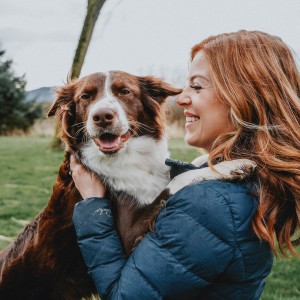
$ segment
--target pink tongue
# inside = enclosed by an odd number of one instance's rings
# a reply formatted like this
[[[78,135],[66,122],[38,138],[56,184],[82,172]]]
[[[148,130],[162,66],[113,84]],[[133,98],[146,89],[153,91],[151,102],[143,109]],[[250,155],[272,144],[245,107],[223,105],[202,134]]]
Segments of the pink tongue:
[[[105,135],[99,139],[100,146],[103,148],[113,148],[117,146],[119,141],[119,137],[111,135]]]

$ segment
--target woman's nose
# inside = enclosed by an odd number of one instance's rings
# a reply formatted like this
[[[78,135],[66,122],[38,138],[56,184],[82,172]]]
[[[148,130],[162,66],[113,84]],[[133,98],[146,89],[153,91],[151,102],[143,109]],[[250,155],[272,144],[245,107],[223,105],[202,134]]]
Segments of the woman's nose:
[[[183,106],[183,107],[191,104],[191,99],[188,93],[187,88],[188,87],[185,87],[182,92],[177,98],[177,102],[176,100],[177,105],[182,106]]]

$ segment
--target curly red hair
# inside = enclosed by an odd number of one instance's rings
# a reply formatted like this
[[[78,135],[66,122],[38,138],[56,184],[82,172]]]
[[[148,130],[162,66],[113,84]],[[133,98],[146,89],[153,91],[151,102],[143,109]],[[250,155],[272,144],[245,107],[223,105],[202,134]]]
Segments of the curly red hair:
[[[230,106],[232,121],[236,130],[218,138],[214,143],[210,155],[210,164],[215,158],[232,159],[246,157],[256,162],[259,186],[258,209],[252,221],[253,228],[258,237],[269,242],[273,251],[277,255],[276,242],[278,242],[279,248],[284,255],[288,255],[287,248],[296,256],[297,252],[291,240],[293,235],[299,227],[300,223],[300,76],[292,52],[286,44],[278,37],[257,31],[242,31],[227,33],[209,37],[192,48],[191,61],[199,51],[203,52],[209,65],[213,84],[219,98]]]

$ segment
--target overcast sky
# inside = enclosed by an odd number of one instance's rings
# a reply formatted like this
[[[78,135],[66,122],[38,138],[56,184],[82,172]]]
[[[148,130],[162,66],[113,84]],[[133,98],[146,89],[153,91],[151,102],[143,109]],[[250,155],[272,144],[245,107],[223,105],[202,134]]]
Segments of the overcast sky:
[[[138,74],[151,74],[159,76],[163,75],[170,81],[176,81],[177,77],[186,71],[189,52],[193,45],[209,35],[243,29],[260,30],[280,36],[299,56],[300,50],[300,0],[137,0],[107,0],[98,19],[81,75],[113,69],[119,69]],[[27,91],[44,86],[53,86],[62,85],[66,78],[70,68],[81,31],[86,11],[87,0],[0,0],[0,46],[6,50],[6,57],[14,60],[14,69],[18,75],[25,74],[27,82]]]

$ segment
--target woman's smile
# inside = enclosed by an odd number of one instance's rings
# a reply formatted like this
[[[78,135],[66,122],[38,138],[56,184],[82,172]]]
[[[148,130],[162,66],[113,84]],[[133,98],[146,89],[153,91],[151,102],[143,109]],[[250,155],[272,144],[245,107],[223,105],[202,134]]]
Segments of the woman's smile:
[[[213,87],[212,81],[210,77],[209,67],[204,54],[200,51],[194,58],[190,65],[188,77],[188,83],[177,100],[177,104],[184,108],[184,114],[186,117],[186,121],[185,125],[186,133],[185,140],[189,145],[209,150],[217,137],[232,130],[232,125],[230,117],[230,108],[223,102],[219,99]]]
[[[186,126],[191,125],[189,124],[194,123],[200,120],[200,116],[199,118],[198,116],[193,114],[186,111],[184,111],[184,113],[186,117]]]

